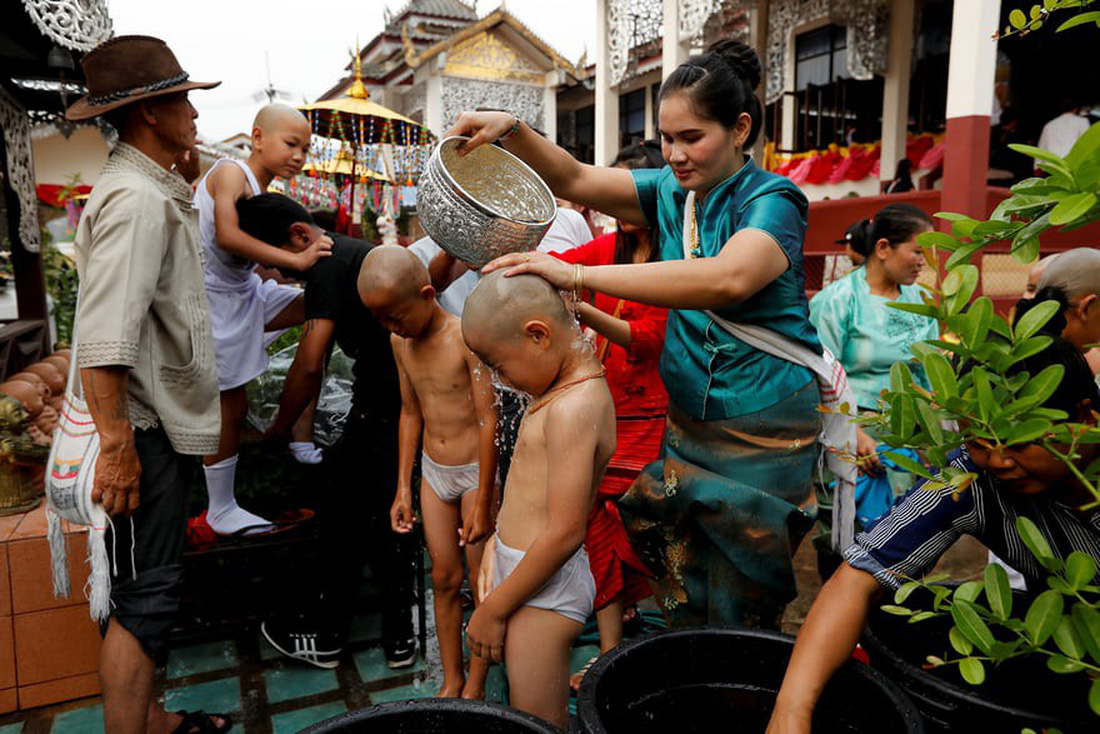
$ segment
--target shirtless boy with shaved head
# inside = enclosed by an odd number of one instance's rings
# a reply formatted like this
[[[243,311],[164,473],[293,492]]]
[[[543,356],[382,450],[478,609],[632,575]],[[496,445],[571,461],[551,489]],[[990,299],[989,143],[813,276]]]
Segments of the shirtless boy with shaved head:
[[[197,186],[194,202],[199,212],[200,235],[204,253],[205,284],[209,301],[220,392],[221,434],[217,453],[203,458],[209,501],[207,521],[218,535],[256,534],[274,528],[266,520],[239,507],[233,490],[241,430],[247,411],[245,384],[265,371],[268,362],[266,347],[282,330],[304,321],[304,301],[301,290],[261,279],[254,271],[256,263],[303,273],[331,250],[332,241],[325,236],[300,253],[268,245],[241,230],[235,204],[241,199],[264,193],[275,177],[290,178],[300,173],[310,147],[311,131],[307,119],[297,110],[286,105],[270,104],[261,109],[253,122],[251,154],[246,162],[228,158],[218,160]],[[312,442],[312,414],[310,410],[295,429],[291,451],[303,463],[318,463],[321,457]]]
[[[583,546],[588,516],[601,478],[616,445],[615,408],[600,365],[556,289],[540,277],[528,275],[507,277],[500,270],[485,276],[466,302],[461,327],[467,345],[507,382],[533,396],[520,427],[494,539],[488,541],[478,590],[487,593],[467,626],[467,638],[474,655],[506,663],[511,705],[547,720],[565,731],[568,727],[569,650],[591,612],[596,589]]]
[[[427,545],[431,557],[436,628],[444,677],[439,697],[483,698],[489,662],[486,658],[471,658],[469,678],[464,673],[462,646],[462,608],[459,594],[463,578],[463,545],[472,586],[477,576],[485,537],[492,529],[498,453],[495,441],[497,418],[489,373],[465,345],[459,319],[440,308],[426,268],[414,254],[399,246],[375,247],[364,260],[358,283],[361,300],[383,326],[392,332],[391,343],[399,375],[402,406],[399,427],[399,468],[396,496],[390,513],[393,531],[410,533],[414,522],[411,481],[416,449],[422,443],[420,500]]]

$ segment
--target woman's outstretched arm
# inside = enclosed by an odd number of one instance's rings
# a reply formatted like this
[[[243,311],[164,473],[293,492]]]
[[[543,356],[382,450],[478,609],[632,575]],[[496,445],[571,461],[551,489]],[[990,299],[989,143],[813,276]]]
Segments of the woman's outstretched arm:
[[[647,224],[635,190],[632,176],[628,171],[580,163],[566,151],[545,138],[521,121],[518,131],[503,142],[505,148],[530,165],[546,182],[556,196],[596,209],[620,220],[639,225]],[[516,117],[507,112],[464,112],[457,119],[454,127],[445,136],[468,135],[470,139],[460,151],[460,155],[484,144],[492,142],[511,130]]]

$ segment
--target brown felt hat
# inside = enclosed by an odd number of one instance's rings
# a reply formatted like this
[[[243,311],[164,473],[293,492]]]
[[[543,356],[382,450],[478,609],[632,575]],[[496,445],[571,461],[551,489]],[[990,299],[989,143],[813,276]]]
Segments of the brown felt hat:
[[[116,37],[102,43],[83,57],[81,63],[85,76],[88,94],[71,105],[65,113],[66,119],[74,121],[92,118],[127,104],[151,97],[196,89],[208,89],[218,86],[221,82],[196,82],[188,80],[188,74],[182,69],[173,53],[164,41],[153,37],[132,35]]]

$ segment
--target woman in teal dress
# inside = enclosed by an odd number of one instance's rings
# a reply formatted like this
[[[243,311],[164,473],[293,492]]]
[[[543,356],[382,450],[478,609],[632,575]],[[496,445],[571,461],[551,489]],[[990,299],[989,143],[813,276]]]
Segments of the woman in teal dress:
[[[939,326],[935,319],[889,307],[889,303],[923,303],[920,286],[916,283],[925,261],[916,236],[933,229],[932,219],[925,213],[911,204],[889,204],[872,217],[849,228],[846,238],[851,249],[864,258],[864,264],[828,286],[810,301],[810,320],[817,329],[821,341],[838,359],[844,368],[861,412],[879,412],[882,391],[889,388],[891,367],[898,362],[906,362],[917,381],[927,389],[928,382],[922,366],[911,351],[912,344],[939,338]],[[886,512],[894,499],[880,454],[886,448],[860,427],[857,432],[857,453],[862,476],[856,488],[857,515],[864,524]]]
[[[463,113],[450,134],[472,136],[465,149],[496,140],[533,167],[559,197],[596,208],[622,221],[647,226],[659,234],[661,262],[581,267],[535,253],[505,256],[485,268],[537,273],[562,289],[586,289],[670,309],[660,370],[671,399],[661,461],[649,466],[620,503],[633,542],[659,576],[659,595],[673,624],[729,624],[777,627],[784,607],[797,593],[791,559],[815,515],[811,477],[815,464],[821,394],[811,370],[752,348],[725,331],[706,311],[736,323],[764,327],[820,355],[822,349],[808,316],[802,253],[808,207],[806,198],[790,180],[761,170],[745,152],[757,138],[762,120],[762,107],[754,92],[760,81],[760,62],[752,48],[726,39],[676,68],[660,90],[659,125],[665,169],[628,171],[583,165],[506,112]],[[688,192],[695,192],[695,206],[687,210]]]

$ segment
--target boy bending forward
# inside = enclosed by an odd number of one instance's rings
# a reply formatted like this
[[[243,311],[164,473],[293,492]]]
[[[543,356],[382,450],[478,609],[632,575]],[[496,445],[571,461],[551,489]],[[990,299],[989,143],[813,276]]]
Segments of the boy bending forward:
[[[413,253],[400,246],[381,246],[371,251],[364,261],[359,280],[360,299],[392,334],[391,341],[399,376],[402,405],[399,427],[399,467],[397,493],[390,513],[393,530],[405,534],[413,528],[411,477],[417,448],[423,435],[421,502],[427,545],[432,561],[435,618],[444,678],[439,697],[483,698],[488,661],[472,658],[469,679],[465,680],[462,650],[462,611],[459,593],[463,577],[463,545],[473,588],[481,558],[484,538],[491,531],[496,483],[497,449],[495,445],[496,417],[489,374],[463,342],[459,319],[439,307],[426,269]]]
[[[524,275],[507,278],[500,270],[484,277],[467,301],[462,320],[463,335],[472,350],[511,385],[534,396],[521,422],[495,538],[488,547],[478,588],[488,592],[467,626],[468,641],[475,656],[506,662],[511,705],[549,721],[564,730],[568,728],[569,650],[592,610],[596,588],[583,545],[588,515],[606,465],[615,450],[616,430],[614,408],[601,365],[587,345],[557,290],[538,276]]]

